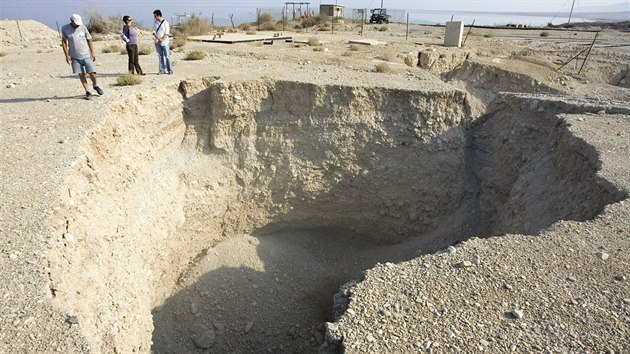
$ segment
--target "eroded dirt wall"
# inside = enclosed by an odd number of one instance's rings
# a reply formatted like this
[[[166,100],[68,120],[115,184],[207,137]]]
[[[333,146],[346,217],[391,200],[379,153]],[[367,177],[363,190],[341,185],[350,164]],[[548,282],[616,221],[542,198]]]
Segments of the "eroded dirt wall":
[[[570,133],[561,115],[579,110],[596,113],[603,108],[596,106],[582,106],[578,108],[558,100],[541,100],[510,95],[502,95],[494,102],[490,112],[474,124],[469,135],[467,151],[469,167],[478,184],[478,209],[485,221],[478,232],[489,235],[497,235],[509,233],[535,234],[558,220],[574,220],[583,221],[595,217],[605,205],[621,200],[626,194],[598,175],[601,165],[599,155],[593,147]]]
[[[59,237],[50,258],[51,291],[59,307],[78,318],[81,329],[96,351],[148,351],[152,333],[151,309],[166,297],[198,256],[225,237],[241,233],[264,232],[264,228],[312,227],[316,224],[363,233],[390,243],[434,228],[462,199],[464,95],[461,91],[425,92],[305,84],[267,80],[237,83],[223,83],[211,78],[153,90],[111,107],[109,118],[89,136],[68,183],[68,198],[51,221]]]

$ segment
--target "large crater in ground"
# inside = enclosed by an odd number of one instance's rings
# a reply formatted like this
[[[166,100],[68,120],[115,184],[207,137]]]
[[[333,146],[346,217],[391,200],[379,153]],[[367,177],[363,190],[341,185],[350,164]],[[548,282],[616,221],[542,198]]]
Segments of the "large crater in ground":
[[[209,347],[216,351],[251,352],[316,351],[324,339],[324,321],[332,321],[332,299],[339,286],[378,262],[399,261],[442,248],[470,237],[517,233],[534,234],[558,220],[586,220],[595,216],[606,204],[622,199],[623,194],[596,174],[600,164],[596,150],[570,133],[558,114],[567,108],[559,101],[506,96],[478,120],[471,120],[465,92],[454,89],[424,91],[374,87],[344,86],[268,80],[225,82],[209,78],[151,90],[113,106],[106,121],[89,136],[68,183],[68,196],[52,219],[59,240],[49,256],[51,292],[60,307],[77,318],[83,333],[96,351],[187,352]]]

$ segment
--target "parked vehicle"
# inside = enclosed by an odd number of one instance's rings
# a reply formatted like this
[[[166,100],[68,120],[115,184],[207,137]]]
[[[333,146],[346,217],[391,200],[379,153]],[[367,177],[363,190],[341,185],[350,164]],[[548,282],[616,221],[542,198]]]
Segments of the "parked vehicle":
[[[378,23],[376,24],[389,23],[391,16],[387,14],[387,10],[383,8],[375,8],[377,9],[372,9],[370,10],[371,14],[369,21],[369,23]]]

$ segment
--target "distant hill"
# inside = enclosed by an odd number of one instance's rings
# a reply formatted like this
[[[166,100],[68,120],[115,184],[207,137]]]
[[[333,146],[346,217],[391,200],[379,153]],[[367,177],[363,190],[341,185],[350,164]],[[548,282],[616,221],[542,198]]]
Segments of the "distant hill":
[[[600,12],[598,13],[617,12],[625,12],[630,13],[630,2],[624,2],[626,3],[621,3],[602,6],[580,6],[579,8],[573,9],[582,12],[595,13]]]

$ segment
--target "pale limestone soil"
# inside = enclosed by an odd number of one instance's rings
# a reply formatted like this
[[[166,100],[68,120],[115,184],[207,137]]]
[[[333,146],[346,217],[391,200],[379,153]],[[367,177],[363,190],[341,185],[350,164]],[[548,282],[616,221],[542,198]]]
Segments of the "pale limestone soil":
[[[305,39],[314,36],[327,40],[328,51],[315,52],[310,48],[278,43],[273,46],[188,44],[184,49],[201,48],[210,54],[201,62],[183,62],[184,53],[174,53],[176,75],[168,76],[151,75],[158,71],[155,56],[141,57],[141,64],[148,73],[142,85],[131,87],[114,87],[116,76],[127,71],[126,57],[118,54],[101,54],[100,49],[115,42],[96,42],[99,82],[106,94],[89,101],[81,100],[83,93],[77,78],[70,75],[71,69],[65,62],[54,31],[25,41],[18,40],[13,32],[2,32],[0,51],[6,54],[0,58],[0,139],[2,200],[0,262],[0,281],[3,285],[0,295],[0,352],[50,351],[89,351],[86,341],[80,334],[80,325],[72,324],[67,315],[51,305],[46,255],[53,240],[45,221],[64,195],[64,182],[70,167],[81,154],[80,143],[89,131],[100,124],[111,103],[153,87],[201,76],[218,76],[231,80],[256,78],[262,76],[318,82],[359,82],[365,85],[418,85],[418,80],[427,80],[428,74],[420,68],[409,68],[398,58],[392,73],[384,74],[373,73],[375,61],[390,52],[401,54],[420,51],[428,45],[439,45],[441,32],[434,28],[416,30],[411,41],[404,41],[403,27],[392,26],[392,32],[370,31],[365,36],[396,44],[379,47],[362,47],[348,57],[341,55],[350,50],[346,40],[359,37],[353,31],[329,37],[323,33],[295,34]],[[507,45],[498,36],[488,40],[479,35],[469,38],[467,48],[483,55],[510,55],[514,48],[522,48],[523,42],[512,42]],[[610,41],[627,42],[628,34],[610,32]],[[605,59],[607,55],[627,57],[627,52],[612,50],[599,53]],[[539,47],[546,45],[533,40],[526,45]],[[577,87],[584,84],[569,77],[568,81]],[[552,44],[552,50],[562,49],[564,44]],[[527,271],[515,263],[515,273]],[[613,214],[612,224],[618,224],[618,216]],[[29,30],[26,23],[21,30]],[[442,49],[449,52],[457,49]]]

